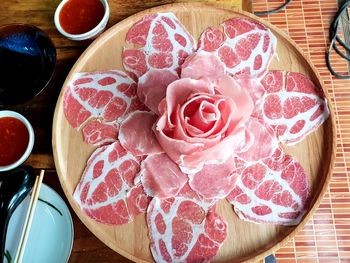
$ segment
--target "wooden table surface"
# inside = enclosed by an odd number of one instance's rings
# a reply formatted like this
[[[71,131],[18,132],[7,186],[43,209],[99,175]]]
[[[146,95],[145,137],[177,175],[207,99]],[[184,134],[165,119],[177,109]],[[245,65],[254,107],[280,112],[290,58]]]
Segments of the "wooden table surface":
[[[54,25],[53,20],[55,10],[61,0],[0,0],[0,26],[5,24],[14,23],[26,23],[34,25],[38,27],[48,34],[52,40],[57,50],[57,64],[53,79],[44,91],[26,104],[8,107],[4,107],[0,106],[0,110],[8,109],[16,111],[24,115],[30,121],[33,126],[35,134],[35,145],[32,153],[27,163],[37,169],[46,169],[47,171],[45,175],[44,182],[54,188],[64,199],[68,205],[68,203],[61,188],[55,169],[52,153],[51,136],[53,115],[56,102],[66,76],[77,59],[90,43],[89,41],[79,42],[74,42],[67,39],[59,34]],[[81,222],[71,209],[74,226],[74,241],[73,250],[69,261],[70,263],[79,262],[97,262],[101,263],[110,262],[131,262],[110,249],[96,238]],[[149,1],[133,0],[129,1],[119,0],[109,0],[110,10],[110,18],[108,27],[137,12],[156,6],[180,1],[159,1],[155,0]],[[241,0],[222,1],[212,0],[207,2],[213,2],[229,6],[239,6],[246,10],[251,10],[251,0],[243,0],[243,8]]]
[[[337,80],[331,77],[325,64],[324,52],[328,45],[328,30],[330,22],[337,9],[335,0],[295,0],[286,10],[264,18],[286,31],[310,57],[319,70],[336,109],[339,140],[337,147],[337,155],[335,171],[330,185],[330,189],[316,213],[305,228],[283,248],[275,253],[279,263],[301,262],[303,263],[328,262],[346,263],[350,262],[350,168],[346,162],[350,163],[350,81]],[[55,9],[61,0],[0,0],[0,25],[11,23],[29,23],[39,27],[51,37],[57,49],[58,60],[54,78],[44,92],[26,104],[18,106],[5,108],[0,106],[0,110],[7,109],[18,111],[28,118],[34,126],[36,141],[33,153],[27,162],[37,169],[44,168],[48,171],[44,180],[46,184],[51,185],[66,201],[57,176],[52,156],[51,141],[51,128],[54,109],[57,98],[66,76],[76,60],[89,44],[89,42],[72,42],[61,36],[54,27],[53,20]],[[84,262],[88,263],[97,262],[105,263],[110,262],[130,262],[107,247],[94,236],[81,222],[71,210],[74,223],[75,235],[73,250],[69,262]],[[168,0],[164,1],[158,0],[145,1],[137,0],[109,0],[111,15],[108,27],[136,12],[155,6],[175,2]],[[286,0],[254,0],[254,9],[260,11],[274,8],[282,4]],[[243,3],[243,9],[251,10],[251,0],[209,0],[213,2],[224,2],[228,5]],[[338,68],[342,70],[346,69],[346,63],[334,59]]]

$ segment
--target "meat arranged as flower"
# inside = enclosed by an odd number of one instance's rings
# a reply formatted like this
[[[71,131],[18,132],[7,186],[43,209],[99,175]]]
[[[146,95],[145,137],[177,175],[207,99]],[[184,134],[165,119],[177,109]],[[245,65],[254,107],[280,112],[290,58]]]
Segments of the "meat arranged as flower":
[[[74,198],[86,215],[101,223],[119,225],[131,222],[135,216],[146,213],[151,243],[150,249],[156,262],[210,262],[225,241],[228,231],[233,231],[214,209],[218,200],[227,198],[239,218],[254,223],[297,225],[303,217],[309,204],[310,192],[308,176],[299,162],[291,156],[284,153],[280,144],[296,144],[317,128],[328,118],[329,112],[323,91],[302,74],[282,71],[267,71],[276,49],[276,37],[263,25],[249,18],[233,18],[223,22],[222,28],[208,28],[201,35],[197,50],[190,34],[172,13],[159,13],[146,16],[132,26],[126,36],[128,47],[122,54],[123,64],[128,74],[115,70],[75,74],[68,85],[63,98],[65,116],[73,128],[81,129],[85,142],[99,147],[92,154],[88,161],[82,177],[74,193]]]
[[[160,117],[157,122],[155,128],[155,133],[161,146],[171,159],[178,164],[183,172],[192,174],[200,171],[205,164],[220,164],[225,162],[234,152],[237,147],[244,138],[244,124],[248,119],[253,109],[253,103],[247,91],[240,86],[234,79],[228,76],[223,76],[213,83],[205,78],[197,80],[186,78],[178,80],[170,84],[167,88],[166,96],[161,102],[159,107]]]

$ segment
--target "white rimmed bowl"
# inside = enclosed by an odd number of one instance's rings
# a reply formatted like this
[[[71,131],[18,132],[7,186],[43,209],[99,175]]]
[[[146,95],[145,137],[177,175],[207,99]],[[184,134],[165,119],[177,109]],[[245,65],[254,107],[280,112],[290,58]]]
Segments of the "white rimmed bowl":
[[[68,208],[64,201],[57,192],[47,185],[43,184],[40,190],[39,199],[36,207],[24,252],[23,263],[67,263],[71,253],[74,239],[74,228],[72,218]],[[23,226],[30,201],[30,196],[29,194],[16,209],[10,219],[5,246],[8,253],[14,259],[18,248],[21,230]],[[51,206],[39,200],[47,201]],[[4,263],[10,263],[5,260]]]
[[[100,0],[104,7],[104,15],[102,19],[96,27],[95,27],[89,31],[82,34],[71,34],[65,31],[62,27],[60,23],[60,18],[59,20],[60,13],[63,7],[69,0],[63,0],[58,6],[56,9],[54,17],[54,22],[57,29],[62,35],[71,40],[78,41],[86,40],[89,39],[93,39],[103,32],[106,26],[109,19],[110,9],[109,11],[109,6],[107,0]]]
[[[15,168],[22,164],[29,156],[33,148],[34,144],[34,131],[32,126],[28,120],[22,115],[16,112],[7,110],[2,110],[4,111],[0,111],[0,118],[5,117],[12,117],[17,119],[21,121],[26,127],[28,131],[29,135],[29,141],[26,149],[22,156],[15,162],[9,165],[5,166],[0,166],[0,172],[7,171]]]

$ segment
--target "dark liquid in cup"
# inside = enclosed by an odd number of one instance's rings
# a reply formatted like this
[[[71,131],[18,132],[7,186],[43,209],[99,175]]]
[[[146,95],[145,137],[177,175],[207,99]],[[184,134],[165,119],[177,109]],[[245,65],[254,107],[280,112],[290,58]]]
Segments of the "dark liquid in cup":
[[[9,105],[22,103],[27,101],[35,96],[45,87],[52,76],[54,70],[56,59],[56,52],[52,43],[44,33],[35,27],[24,25],[9,25],[0,28],[0,105]]]
[[[0,47],[0,71],[2,76],[1,81],[0,92],[0,96],[1,100],[10,102],[19,100],[20,101],[24,101],[28,98],[34,96],[32,87],[40,84],[40,79],[42,75],[44,66],[42,56],[40,55],[33,54],[21,52]]]

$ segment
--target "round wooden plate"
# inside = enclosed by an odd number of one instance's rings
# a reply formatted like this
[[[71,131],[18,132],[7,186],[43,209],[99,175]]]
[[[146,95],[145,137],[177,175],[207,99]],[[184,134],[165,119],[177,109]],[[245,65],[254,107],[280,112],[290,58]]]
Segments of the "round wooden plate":
[[[273,59],[270,69],[279,69],[304,73],[319,86],[323,87],[319,74],[309,60],[290,38],[280,30],[264,21],[248,13],[236,10],[219,8],[211,5],[189,3],[162,6],[141,12],[126,19],[117,24],[107,31],[91,44],[89,48],[83,53],[70,72],[63,87],[57,103],[53,124],[53,149],[57,170],[61,184],[70,203],[77,215],[92,232],[107,245],[115,251],[132,260],[139,262],[151,262],[152,258],[149,248],[148,232],[144,215],[138,216],[134,222],[121,226],[110,226],[98,223],[85,215],[74,200],[72,194],[80,179],[88,158],[95,148],[83,142],[81,133],[71,128],[64,115],[62,99],[64,90],[74,73],[89,71],[115,69],[123,70],[121,57],[125,36],[128,30],[134,23],[145,15],[158,12],[173,12],[197,40],[201,32],[209,26],[216,27],[226,19],[234,17],[249,17],[257,20],[270,28],[278,40],[277,49],[278,56]],[[295,227],[289,227],[269,225],[259,225],[241,221],[234,213],[231,206],[223,199],[219,204],[218,211],[228,222],[228,234],[227,239],[215,258],[214,262],[230,262],[255,261],[271,253],[282,246],[300,230],[301,230],[318,206],[326,190],[331,175],[335,153],[336,130],[334,120],[334,114],[331,108],[331,116],[319,129],[310,135],[303,141],[292,147],[286,147],[285,150],[297,159],[303,166],[310,179],[312,187],[312,206],[300,224]]]

